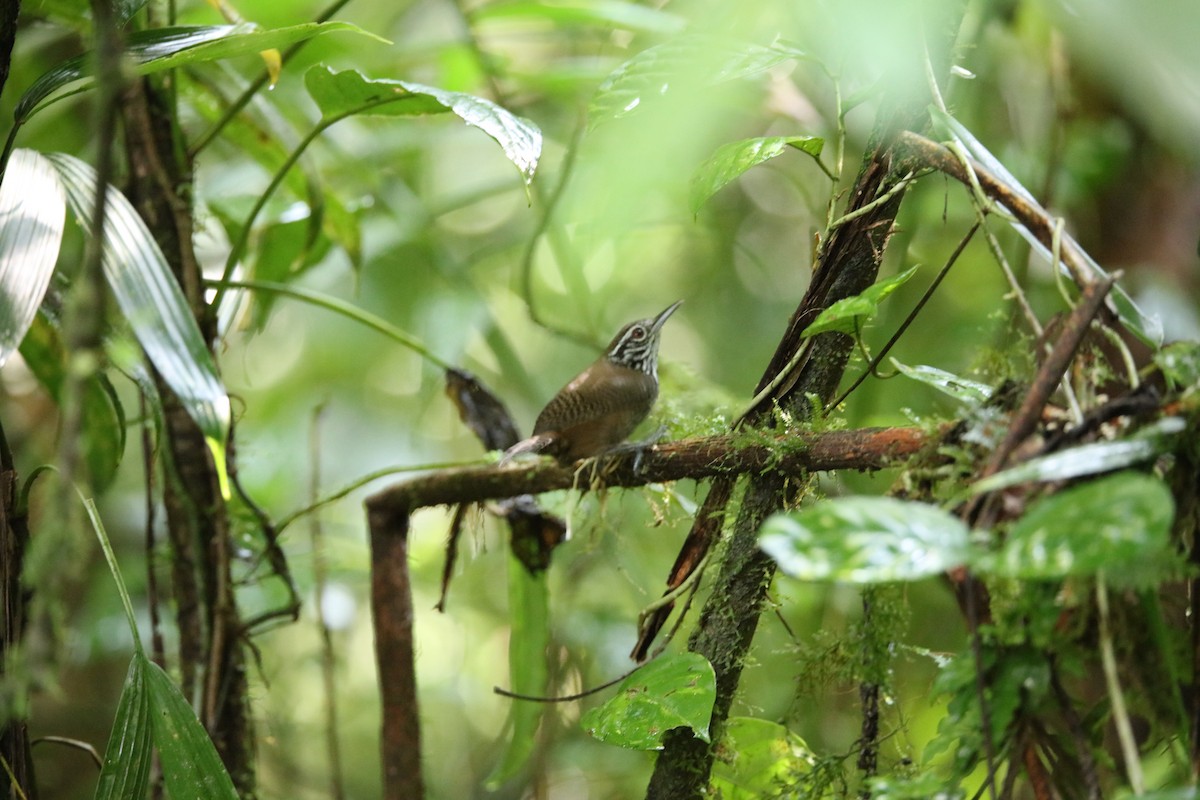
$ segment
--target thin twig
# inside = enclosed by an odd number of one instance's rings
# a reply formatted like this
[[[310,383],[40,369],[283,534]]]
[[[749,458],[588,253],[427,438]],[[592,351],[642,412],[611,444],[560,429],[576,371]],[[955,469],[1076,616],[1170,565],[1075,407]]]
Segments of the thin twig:
[[[1120,744],[1131,789],[1138,797],[1145,792],[1145,782],[1136,741],[1120,683],[1113,645],[1107,589],[1104,574],[1101,570],[1096,579],[1096,596],[1098,613],[1100,654],[1114,723]]]

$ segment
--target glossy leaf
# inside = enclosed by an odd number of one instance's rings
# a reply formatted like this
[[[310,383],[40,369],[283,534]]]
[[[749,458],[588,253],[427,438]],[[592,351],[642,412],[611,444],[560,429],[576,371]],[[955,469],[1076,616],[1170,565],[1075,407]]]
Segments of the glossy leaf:
[[[518,0],[514,2],[485,3],[471,14],[472,21],[479,22],[496,20],[503,21],[547,21],[560,25],[597,25],[653,34],[671,34],[681,32],[687,23],[683,18],[659,9],[622,0],[556,0],[552,2],[540,2],[536,0]]]
[[[305,81],[309,92],[327,122],[356,114],[392,116],[409,116],[451,112],[468,124],[479,128],[499,144],[507,157],[519,170],[527,184],[531,181],[541,155],[542,133],[536,125],[483,98],[463,93],[449,91],[405,81],[367,78],[355,70],[336,71],[324,66],[315,66],[306,73]]]
[[[960,143],[968,154],[995,175],[1009,190],[1023,199],[1047,219],[1052,219],[1033,196],[971,132],[955,118],[937,109],[932,109],[934,123],[947,135]],[[1110,294],[1110,299],[1122,322],[1140,339],[1152,348],[1157,348],[1163,341],[1162,324],[1158,317],[1146,315],[1119,284],[1114,284]],[[1063,245],[1071,244],[1078,253],[1083,263],[1095,278],[1107,278],[1109,274],[1068,234],[1062,233]],[[1012,225],[1029,243],[1032,247],[1046,258],[1051,259],[1052,255],[1045,245],[1022,225],[1014,221]]]
[[[728,755],[713,762],[712,785],[723,800],[767,800],[771,798],[795,797],[796,785],[815,763],[815,758],[802,738],[784,726],[769,720],[751,717],[734,717],[727,720],[721,741],[722,752]]]
[[[204,798],[208,800],[237,800],[237,794],[213,743],[191,707],[171,678],[157,665],[147,659],[144,666],[150,699],[153,740],[159,754],[165,787],[171,798]]]
[[[993,388],[986,384],[966,379],[949,372],[930,366],[921,365],[909,367],[892,358],[891,363],[903,375],[932,387],[969,406],[977,406],[987,401],[991,396]]]
[[[139,652],[131,661],[117,709],[95,795],[96,800],[124,800],[146,796],[152,757],[151,741],[150,694],[146,679],[146,658]]]
[[[653,660],[624,680],[613,698],[583,715],[580,723],[590,735],[601,741],[627,748],[642,750],[661,749],[663,735],[674,728],[687,727],[699,739],[709,742],[709,727],[715,695],[715,676],[711,665],[701,654],[684,653]]]
[[[693,215],[714,194],[752,167],[774,158],[794,148],[815,158],[820,156],[824,143],[823,138],[808,136],[781,136],[753,138],[725,144],[697,169],[691,180],[690,204]]]
[[[109,186],[106,208],[106,231],[103,266],[106,279],[129,325],[152,363],[186,408],[214,449],[220,469],[225,465],[217,449],[224,447],[230,419],[229,400],[216,373],[214,363],[188,305],[151,233],[125,196]],[[93,212],[92,201],[96,177],[93,168],[73,156],[57,153],[48,156],[60,174],[72,212],[89,228]]]
[[[1174,503],[1171,493],[1161,480],[1141,473],[1124,472],[1079,485],[1040,499],[1012,526],[1000,551],[984,562],[983,567],[994,574],[1027,579],[1054,579],[1074,575],[1093,575],[1102,571],[1114,580],[1135,580],[1156,568],[1169,563],[1169,534],[1174,514]]]
[[[860,294],[837,301],[826,308],[802,333],[803,338],[811,337],[823,332],[834,331],[851,334],[867,320],[877,313],[879,303],[913,276],[919,268],[913,267],[892,277],[878,282],[869,287]]]
[[[759,74],[786,61],[804,55],[798,51],[780,46],[765,47],[743,42],[732,42],[715,36],[694,34],[686,35],[642,51],[615,69],[597,90],[589,106],[589,124],[593,129],[605,123],[640,111],[660,99],[673,94],[680,85],[705,86]]]
[[[1145,427],[1129,438],[1087,444],[1035,458],[976,482],[971,488],[974,494],[995,491],[1021,483],[1063,480],[1120,469],[1151,460],[1178,447],[1187,431],[1186,421],[1177,417],[1168,417]]]
[[[27,149],[15,149],[11,155],[0,190],[0,367],[19,346],[33,320],[51,279],[58,255],[64,228],[66,202],[63,190],[52,164],[38,153]]]
[[[939,574],[968,560],[968,530],[961,520],[935,506],[885,497],[858,496],[821,501],[798,511],[774,514],[763,524],[759,546],[774,559],[785,573],[801,580],[870,583],[916,580]]]
[[[549,680],[547,652],[550,642],[550,616],[546,571],[531,573],[511,554],[508,561],[510,631],[509,644],[509,673],[513,691],[520,694],[542,696],[547,693]],[[494,791],[521,770],[532,759],[537,743],[537,731],[547,706],[542,703],[513,700],[510,713],[511,736],[500,762],[486,780],[486,786]]]
[[[338,20],[321,23],[308,23],[272,30],[262,30],[251,24],[211,26],[185,26],[158,28],[133,33],[127,38],[125,54],[129,63],[127,75],[144,75],[185,65],[217,60],[278,48],[322,34],[340,31],[356,33],[384,41],[352,24]],[[19,126],[52,95],[69,87],[78,90],[89,88],[93,81],[93,61],[89,53],[70,59],[42,75],[22,95],[14,112],[14,119]]]

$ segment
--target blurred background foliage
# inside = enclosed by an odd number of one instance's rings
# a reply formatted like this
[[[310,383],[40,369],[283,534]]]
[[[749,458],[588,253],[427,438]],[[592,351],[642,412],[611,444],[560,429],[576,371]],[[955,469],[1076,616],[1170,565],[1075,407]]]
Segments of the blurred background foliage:
[[[338,15],[391,42],[334,34],[313,40],[198,157],[196,196],[202,257],[218,275],[236,228],[274,171],[319,116],[302,83],[305,70],[317,64],[486,96],[540,125],[547,142],[534,187],[528,191],[492,140],[452,119],[353,118],[326,131],[260,218],[244,268],[248,274],[333,294],[393,322],[446,361],[472,370],[504,399],[526,430],[545,399],[589,361],[622,323],[686,300],[663,334],[661,400],[654,419],[677,436],[721,429],[747,398],[805,287],[832,185],[812,158],[792,152],[753,169],[694,214],[688,206],[689,176],[721,143],[757,135],[837,136],[835,96],[862,101],[847,117],[842,189],[851,181],[885,85],[928,103],[923,47],[953,40],[954,77],[937,76],[954,112],[1108,269],[1125,269],[1130,290],[1164,320],[1169,338],[1199,336],[1197,254],[1200,219],[1200,68],[1193,45],[1200,7],[1186,0],[1141,4],[1126,0],[922,2],[791,0],[684,0],[644,6],[598,0],[403,0],[391,3],[348,2]],[[353,321],[292,300],[257,295],[229,320],[218,355],[237,418],[239,476],[252,497],[277,520],[309,504],[314,480],[324,494],[378,469],[478,459],[482,453],[442,392],[442,373],[416,353]],[[283,542],[305,602],[301,620],[255,638],[261,662],[253,674],[263,797],[329,797],[329,762],[324,732],[317,611],[333,629],[343,777],[349,798],[378,794],[378,702],[367,600],[367,555],[361,501],[369,486],[289,526]],[[412,548],[425,762],[432,797],[474,797],[502,751],[508,705],[491,687],[508,686],[505,534],[483,515],[472,520],[445,614],[434,613],[448,515],[425,511],[416,519]],[[579,691],[626,670],[638,611],[657,596],[702,489],[684,484],[553,500],[573,526],[550,571],[556,693]],[[784,722],[818,753],[847,753],[859,733],[858,699],[845,642],[861,610],[856,590],[779,580],[776,612],[763,620],[735,712]],[[1031,344],[1013,331],[1002,275],[977,239],[894,353],[901,362],[934,366],[992,382],[1024,367]],[[105,743],[131,647],[118,602],[99,554],[92,554],[89,583],[68,609],[69,663],[35,702],[32,732]],[[961,651],[965,637],[952,596],[937,580],[898,592],[889,618],[908,648],[897,655],[885,723],[884,761],[918,763],[944,711],[930,699],[936,653]],[[634,54],[685,35],[719,36],[764,45],[779,41],[809,54],[751,77],[716,83],[684,80],[705,70],[705,61],[677,64],[658,101],[590,126],[585,112],[598,86]],[[865,338],[877,346],[889,336],[974,218],[961,187],[930,177],[907,196],[883,274],[922,264],[921,273],[891,297]],[[538,772],[551,797],[621,798],[641,795],[654,757],[597,743],[577,728],[584,703],[560,705]],[[26,0],[2,115],[39,75],[82,49],[89,26],[86,2]],[[2,371],[5,427],[24,474],[52,457],[57,411],[18,361]],[[101,505],[136,597],[144,577],[144,484],[137,436],[130,436],[124,465]],[[953,412],[927,387],[900,378],[868,381],[840,409],[846,426],[899,424]],[[186,70],[179,86],[183,127],[194,142],[262,67],[246,57]],[[17,144],[91,156],[87,94],[66,100],[30,121]],[[45,798],[90,797],[96,775],[84,754],[43,743],[34,750]],[[1000,237],[1043,319],[1061,308],[1046,266],[1007,230]],[[238,0],[237,14],[266,28],[315,20],[325,6],[306,0]],[[248,617],[283,600],[247,563],[240,597]],[[324,530],[330,585],[314,597],[311,525]],[[826,476],[826,491],[887,487],[892,474]],[[219,24],[222,16],[205,2],[180,2],[180,23]],[[137,417],[133,390],[123,385],[127,417]],[[837,169],[829,143],[822,162]],[[496,796],[522,796],[516,784]]]

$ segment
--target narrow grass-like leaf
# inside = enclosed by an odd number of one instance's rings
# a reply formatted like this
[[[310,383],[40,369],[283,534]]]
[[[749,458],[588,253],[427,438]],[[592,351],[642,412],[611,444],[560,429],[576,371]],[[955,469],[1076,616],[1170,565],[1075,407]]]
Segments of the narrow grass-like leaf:
[[[19,346],[32,322],[49,284],[58,255],[64,228],[65,198],[61,184],[51,163],[37,152],[18,148],[11,155],[0,191],[0,367]]]
[[[689,34],[644,50],[615,69],[597,90],[590,103],[588,113],[589,124],[593,129],[604,123],[638,112],[657,100],[673,93],[679,85],[705,86],[759,74],[787,60],[804,56],[797,50],[780,46],[767,47],[743,42],[734,42],[711,35]]]
[[[229,402],[209,352],[188,305],[151,233],[125,196],[110,186],[107,195],[103,270],[113,294],[147,356],[199,426],[217,456],[223,454],[230,418]],[[72,212],[90,228],[96,171],[77,158],[57,152],[48,156],[60,174]],[[224,460],[218,456],[218,469],[224,469]]]
[[[919,268],[913,267],[892,277],[878,282],[869,287],[860,294],[837,301],[826,308],[801,334],[804,339],[829,331],[838,331],[852,335],[866,320],[874,316],[878,310],[879,303],[913,276]]]
[[[715,675],[711,665],[701,654],[683,653],[651,661],[622,682],[616,695],[604,704],[585,713],[579,722],[589,734],[600,741],[632,749],[644,750],[661,749],[663,735],[671,729],[683,727],[691,729],[696,738],[709,742],[709,727],[715,695]]]
[[[510,553],[508,570],[510,623],[509,652],[510,680],[515,693],[542,697],[547,692],[549,677],[546,652],[550,642],[550,619],[546,572],[531,573]],[[499,762],[484,784],[493,791],[522,769],[533,755],[537,744],[537,732],[546,708],[542,703],[514,700],[510,711],[511,737]]]
[[[987,401],[992,396],[993,388],[986,384],[966,379],[952,373],[933,367],[924,365],[912,366],[905,365],[893,358],[890,363],[903,375],[932,387],[969,406],[977,406]]]
[[[204,798],[208,800],[237,800],[237,795],[230,778],[210,738],[191,707],[170,677],[153,662],[147,661],[145,666],[151,702],[151,719],[154,744],[159,753],[164,783],[171,798]]]
[[[1052,219],[1033,196],[971,132],[954,117],[937,109],[932,109],[933,121],[947,135],[960,143],[969,155],[985,167],[1005,184],[1008,189],[1023,199],[1041,214],[1046,220]],[[1146,315],[1119,284],[1114,284],[1110,295],[1111,301],[1121,320],[1137,337],[1152,348],[1160,347],[1164,335],[1160,318]],[[1094,277],[1101,279],[1107,278],[1108,274],[1069,234],[1063,233],[1063,242],[1072,246],[1084,264]],[[1033,248],[1049,260],[1053,257],[1048,248],[1032,233],[1021,224],[1013,221],[1013,226],[1030,244]]]
[[[152,753],[151,742],[150,695],[146,680],[147,658],[138,652],[131,661],[116,713],[95,795],[96,800],[122,800],[145,797],[148,788]]]
[[[848,497],[821,501],[799,511],[775,514],[762,525],[760,547],[775,560],[786,574],[802,580],[871,583],[916,580],[938,574],[965,563],[969,556],[968,529],[961,520],[935,506],[885,497]]]
[[[1145,462],[1176,449],[1183,441],[1187,433],[1187,423],[1180,417],[1168,417],[1145,427],[1127,439],[1092,443],[1035,458],[976,482],[971,488],[973,494],[1000,490],[1020,483],[1065,480],[1120,469]]]
[[[355,114],[394,116],[409,116],[451,112],[468,124],[479,128],[499,144],[507,157],[519,169],[527,185],[531,181],[541,156],[542,134],[536,125],[485,99],[473,95],[445,90],[405,81],[367,78],[355,70],[335,71],[328,67],[318,65],[307,72],[305,78],[307,88],[327,122]]]
[[[1040,499],[1012,526],[1001,550],[981,567],[994,574],[1027,579],[1055,579],[1073,575],[1094,575],[1102,570],[1111,580],[1123,582],[1152,578],[1157,569],[1170,563],[1169,533],[1174,514],[1174,502],[1169,490],[1159,479],[1136,472],[1124,472],[1082,484]]]
[[[340,31],[358,33],[381,41],[385,41],[350,23],[339,21],[329,21],[322,23],[308,23],[272,30],[262,30],[250,23],[216,26],[187,26],[159,28],[133,33],[128,37],[125,54],[130,63],[129,74],[144,75],[185,65],[217,60],[278,48],[322,34]],[[89,88],[93,82],[93,63],[89,53],[70,59],[42,75],[23,94],[14,111],[14,119],[19,126],[26,120],[52,95],[69,87],[75,91]]]
[[[824,143],[823,138],[810,136],[780,136],[745,139],[723,145],[695,171],[691,181],[690,204],[693,214],[697,213],[702,205],[718,191],[752,167],[776,157],[792,148],[816,158],[820,156]]]
[[[474,22],[498,20],[525,21],[547,21],[560,25],[599,25],[621,28],[637,32],[660,34],[673,34],[682,31],[687,22],[680,16],[655,8],[622,0],[556,0],[549,2],[534,0],[518,0],[514,2],[485,3],[470,15]]]

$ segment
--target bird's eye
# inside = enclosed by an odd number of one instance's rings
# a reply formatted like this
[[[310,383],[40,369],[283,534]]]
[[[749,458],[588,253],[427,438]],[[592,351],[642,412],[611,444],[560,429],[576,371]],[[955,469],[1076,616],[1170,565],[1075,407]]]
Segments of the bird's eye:
[[[645,338],[646,334],[645,328],[641,326],[635,326],[630,333],[631,340],[640,340]]]

